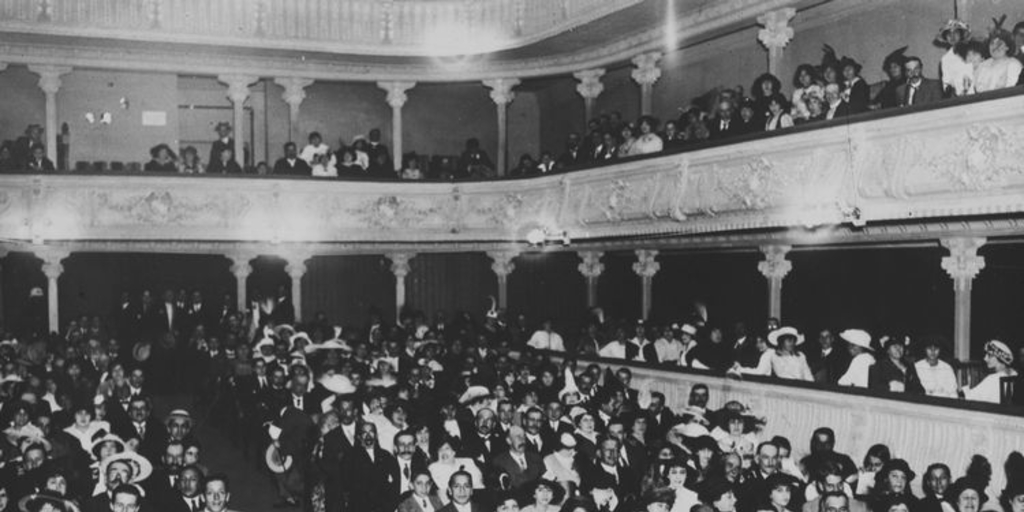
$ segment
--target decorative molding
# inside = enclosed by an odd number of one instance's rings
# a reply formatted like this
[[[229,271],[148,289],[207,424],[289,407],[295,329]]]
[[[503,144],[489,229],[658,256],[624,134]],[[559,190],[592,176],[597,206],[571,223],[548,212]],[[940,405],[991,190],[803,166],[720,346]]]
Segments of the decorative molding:
[[[61,76],[72,71],[71,66],[40,65],[28,65],[29,72],[39,75],[38,85],[43,92],[48,95],[56,94],[60,90],[62,83]]]
[[[483,81],[483,85],[491,90],[490,95],[493,102],[499,106],[507,105],[513,101],[515,97],[515,93],[513,92],[513,88],[521,83],[521,80],[514,78],[501,78]]]
[[[582,275],[586,278],[597,278],[601,276],[605,269],[605,265],[600,261],[604,254],[602,251],[581,251],[577,253],[581,261],[577,268]]]
[[[390,269],[396,278],[403,279],[408,275],[411,269],[410,264],[411,259],[415,257],[415,253],[388,253],[384,255],[391,262]]]
[[[950,255],[942,258],[941,265],[954,282],[955,291],[970,290],[972,281],[985,266],[985,258],[976,254],[978,250],[988,241],[981,237],[957,237],[941,239],[941,244],[949,251]]]
[[[508,277],[515,269],[515,265],[512,260],[519,254],[515,251],[503,250],[505,251],[493,251],[487,252],[488,257],[492,260],[492,264],[491,269],[500,280]]]
[[[576,87],[576,91],[585,99],[597,99],[604,89],[604,85],[601,82],[601,78],[605,73],[605,69],[591,69],[577,72],[573,74],[574,78],[580,82]]]
[[[795,8],[790,7],[786,8],[767,12],[757,17],[757,23],[763,27],[758,33],[758,39],[765,48],[770,49],[780,49],[785,48],[794,37],[794,29],[789,26],[789,22],[794,18],[797,12]]]
[[[218,80],[228,86],[228,97],[234,104],[242,104],[250,95],[249,86],[258,81],[260,77],[256,76],[243,74],[224,74],[216,76]]]
[[[306,97],[305,89],[314,83],[313,79],[294,77],[280,77],[273,79],[275,83],[283,87],[282,99],[290,106],[299,107]],[[248,94],[248,84],[245,84],[246,94]]]
[[[781,280],[785,278],[792,269],[792,262],[786,259],[787,255],[793,247],[786,245],[768,245],[760,247],[760,250],[764,255],[766,259],[758,263],[758,269],[763,276],[770,280]]]
[[[48,246],[39,247],[34,250],[35,254],[42,262],[42,270],[44,274],[48,279],[53,280],[58,279],[64,270],[62,263],[66,258],[70,256],[70,252],[58,247]]]
[[[415,87],[416,82],[389,81],[387,82],[377,82],[377,86],[385,91],[387,95],[386,98],[387,103],[394,109],[401,109],[408,100],[407,91]]]
[[[664,54],[658,52],[650,52],[636,56],[631,61],[635,67],[631,73],[631,77],[637,84],[645,86],[653,85],[660,77],[662,73],[658,65],[658,63]]]
[[[638,261],[632,265],[632,270],[639,276],[646,279],[653,278],[660,269],[660,264],[656,260],[659,251],[646,249],[637,249],[635,252]]]

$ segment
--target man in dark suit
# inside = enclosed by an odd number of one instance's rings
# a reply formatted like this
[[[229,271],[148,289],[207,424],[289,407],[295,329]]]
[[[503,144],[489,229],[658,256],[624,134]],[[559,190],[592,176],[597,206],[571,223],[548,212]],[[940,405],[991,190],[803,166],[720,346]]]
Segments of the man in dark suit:
[[[402,430],[394,436],[394,450],[396,465],[392,473],[397,475],[398,483],[398,491],[401,496],[415,490],[415,475],[420,472],[427,471],[428,463],[426,456],[417,450],[415,436],[411,430]]]
[[[33,149],[36,145],[45,147],[44,130],[40,124],[31,124],[26,127],[25,134],[17,139],[13,144],[11,148],[11,155],[17,167],[22,168],[27,168],[28,163],[32,158]]]
[[[289,386],[288,405],[304,413],[308,416],[320,413],[320,404],[313,398],[308,390],[309,378],[308,374],[302,373],[293,375],[289,382]]]
[[[665,434],[675,425],[675,415],[665,404],[665,397],[663,393],[656,391],[652,391],[648,411],[650,419],[648,430],[650,439],[663,439]]]
[[[397,462],[393,456],[378,446],[376,426],[368,421],[358,425],[358,446],[349,452],[342,461],[341,472],[344,492],[347,496],[347,510],[354,512],[392,512],[398,504],[399,493],[398,491],[399,479]]]
[[[212,144],[210,154],[207,162],[208,164],[219,161],[222,151],[226,149],[234,150],[234,139],[231,137],[232,133],[232,127],[230,123],[226,122],[220,122],[214,127],[219,137]],[[234,159],[239,159],[242,155],[234,155]]]
[[[648,466],[648,456],[643,445],[636,443],[628,443],[627,439],[626,424],[619,418],[617,417],[608,424],[607,431],[607,435],[617,440],[619,445],[619,453],[618,464],[622,467],[627,469],[629,474],[638,480],[629,483],[630,486],[639,489],[641,476],[645,474]]]
[[[556,169],[561,170],[574,167],[583,163],[587,160],[587,154],[582,148],[579,134],[573,132],[568,135],[566,146],[566,150],[560,155],[555,163]]]
[[[136,451],[150,460],[158,460],[164,453],[168,435],[165,427],[162,423],[151,416],[152,408],[152,402],[148,396],[142,395],[131,398],[128,411],[129,422],[112,428],[122,439],[137,438],[141,441]]]
[[[724,98],[719,102],[717,115],[709,121],[709,140],[719,140],[731,137],[737,134],[739,123],[738,115],[735,109],[733,102],[728,98]]]
[[[475,418],[475,427],[474,431],[465,435],[464,444],[464,449],[466,456],[473,459],[482,467],[488,466],[497,454],[507,450],[505,442],[499,434],[495,431],[497,422],[495,413],[490,409],[485,408],[479,410]]]
[[[278,434],[274,441],[283,460],[290,457],[296,462],[289,468],[281,473],[275,474],[275,479],[278,488],[279,506],[289,505],[293,506],[299,504],[305,485],[305,473],[306,467],[304,463],[309,457],[315,426],[309,416],[299,409],[289,404],[281,410],[280,415],[272,425],[278,429],[272,431]]]
[[[755,512],[764,505],[763,500],[770,495],[773,489],[769,487],[776,485],[780,481],[791,488],[791,499],[788,509],[793,510],[800,510],[804,501],[803,493],[795,492],[802,483],[793,476],[785,474],[779,471],[779,448],[771,442],[763,442],[757,447],[754,467],[750,469],[737,490],[737,509],[741,512]]]
[[[297,147],[294,142],[287,142],[284,146],[284,156],[276,161],[273,168],[273,175],[311,176],[311,169],[308,163],[298,157]]]
[[[358,443],[357,420],[358,416],[357,405],[352,395],[344,395],[336,399],[335,406],[339,415],[340,426],[327,433],[324,437],[323,444],[323,452],[320,459],[321,468],[325,481],[325,507],[327,512],[336,512],[343,509],[343,502],[344,496],[342,490],[344,486],[343,477],[341,470],[342,462]]]
[[[620,465],[620,445],[618,440],[612,437],[606,437],[599,442],[596,461],[584,463],[580,466],[581,488],[584,492],[589,492],[594,489],[601,489],[612,490],[618,499],[619,504],[625,501],[631,496],[637,496],[639,490],[635,485],[639,480],[628,468]]]
[[[938,80],[923,78],[923,64],[920,58],[911,56],[906,59],[905,70],[908,81],[896,88],[897,96],[901,102],[901,106],[922,105],[937,102],[943,100],[942,85]]]
[[[175,492],[166,500],[159,504],[164,512],[201,512],[205,507],[205,502],[202,492],[203,473],[197,466],[190,465],[181,469]]]
[[[564,408],[560,400],[553,398],[545,405],[542,433],[552,439],[557,441],[562,433],[566,433],[573,434],[575,427],[564,415]],[[554,445],[551,450],[557,449]],[[531,432],[527,429],[528,434]],[[530,416],[528,412],[527,418]]]
[[[147,501],[154,503],[161,512],[171,512],[165,506],[178,497],[180,474],[184,459],[184,445],[179,441],[172,441],[167,444],[152,474],[143,484],[143,488],[146,492]]]
[[[452,474],[448,483],[448,492],[452,501],[437,512],[462,512],[466,510],[473,512],[482,512],[486,509],[481,505],[473,501],[473,484],[472,477],[469,473],[460,470]]]
[[[25,166],[27,170],[38,172],[50,172],[55,171],[55,165],[46,155],[46,147],[40,144],[32,145],[30,157]]]
[[[393,170],[393,166],[391,158],[391,154],[388,147],[381,142],[381,131],[377,128],[373,128],[368,132],[367,154],[372,166],[376,162],[382,161],[385,168],[378,170],[389,172]]]
[[[541,454],[526,449],[526,432],[519,426],[512,426],[506,438],[508,450],[499,454],[494,458],[490,472],[491,476],[496,480],[492,483],[494,487],[507,490],[521,490],[527,485],[539,479],[546,469]]]
[[[557,449],[559,437],[562,432],[561,430],[556,432],[549,427],[545,429],[543,412],[538,407],[530,407],[523,416],[523,428],[525,435],[526,449],[542,456],[545,456]]]
[[[816,382],[822,383],[835,384],[846,371],[850,363],[850,357],[848,351],[843,346],[836,346],[835,337],[831,331],[826,329],[819,333],[816,347],[808,348],[807,353],[808,362]]]

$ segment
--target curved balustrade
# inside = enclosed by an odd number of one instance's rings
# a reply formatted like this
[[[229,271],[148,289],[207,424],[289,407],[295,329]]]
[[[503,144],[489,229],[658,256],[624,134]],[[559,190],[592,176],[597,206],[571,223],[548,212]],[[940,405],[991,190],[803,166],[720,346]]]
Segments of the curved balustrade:
[[[1021,408],[976,403],[933,397],[918,397],[750,376],[742,380],[729,379],[706,371],[687,369],[664,369],[641,363],[630,363],[580,357],[579,366],[593,362],[614,368],[629,367],[633,375],[631,386],[636,389],[662,392],[666,398],[666,405],[677,412],[687,405],[690,388],[699,383],[707,385],[710,392],[709,409],[721,408],[727,401],[736,400],[748,405],[757,414],[768,419],[761,438],[782,435],[791,441],[796,455],[806,453],[814,429],[827,425],[836,431],[836,449],[859,461],[873,443],[885,443],[894,450],[894,455],[907,460],[913,468],[923,469],[933,462],[945,462],[957,475],[964,469],[974,453],[983,454],[998,468],[1011,451],[1024,451],[1024,425],[1018,416],[1024,412]],[[1005,480],[1000,469],[993,476],[989,495],[1003,488]]]
[[[945,107],[829,123],[820,128],[632,160],[566,174],[507,181],[453,183],[381,182],[258,179],[226,176],[0,175],[0,237],[18,240],[149,240],[327,242],[365,241],[402,242],[499,242],[524,240],[526,232],[537,227],[566,232],[574,240],[665,234],[685,234],[875,222],[1024,212],[1024,117],[1024,96],[1011,90],[979,102],[954,102]]]

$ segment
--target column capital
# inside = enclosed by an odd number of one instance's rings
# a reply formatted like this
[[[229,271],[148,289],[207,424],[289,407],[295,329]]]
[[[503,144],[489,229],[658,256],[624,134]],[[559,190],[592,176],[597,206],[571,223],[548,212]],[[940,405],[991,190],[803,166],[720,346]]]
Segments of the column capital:
[[[39,76],[38,86],[47,94],[56,94],[62,86],[61,76],[71,72],[72,68],[68,66],[42,65],[28,65],[29,71]]]
[[[582,275],[587,278],[597,278],[602,275],[605,268],[604,264],[600,261],[604,253],[599,251],[581,251],[577,253],[581,260],[577,268]]]
[[[661,71],[657,64],[662,57],[662,53],[658,52],[648,52],[635,57],[631,60],[635,67],[631,74],[632,79],[637,83],[641,85],[652,85],[661,77]]]
[[[302,278],[308,269],[306,263],[312,256],[308,254],[287,254],[281,256],[286,262],[285,271],[293,280]]]
[[[514,263],[511,261],[519,254],[514,251],[490,251],[486,254],[491,258],[493,262],[491,266],[492,271],[500,278],[505,278],[514,271],[515,267]]]
[[[389,253],[384,256],[391,261],[390,269],[396,278],[403,279],[410,273],[410,260],[415,257],[416,253]]]
[[[575,72],[573,75],[580,83],[576,85],[576,90],[584,99],[596,99],[603,91],[604,87],[601,82],[601,78],[605,73],[605,69],[600,68]]]
[[[490,96],[496,105],[507,105],[513,101],[515,96],[513,88],[521,83],[521,80],[514,78],[500,78],[498,79],[484,80],[483,85],[491,89]]]
[[[244,279],[251,275],[253,269],[251,264],[251,260],[255,259],[257,255],[244,253],[233,254],[225,255],[232,263],[230,270],[235,277],[239,279]]]
[[[796,9],[789,7],[765,13],[757,17],[757,23],[763,27],[758,33],[758,39],[767,49],[783,49],[794,37],[794,29],[788,25],[796,14]]]
[[[313,79],[294,77],[279,77],[274,79],[274,83],[283,87],[282,99],[290,106],[300,106],[306,97],[304,89],[314,83]],[[246,90],[245,94],[248,95],[247,84],[245,84]]]
[[[983,237],[958,237],[940,240],[941,245],[949,251],[950,255],[942,258],[941,266],[954,281],[955,290],[968,290],[971,282],[985,266],[985,261],[984,257],[977,255],[977,250],[985,244],[987,240]]]
[[[785,258],[792,247],[788,245],[768,245],[759,248],[766,258],[758,263],[758,269],[765,278],[772,279],[784,279],[792,269],[792,262]]]
[[[36,256],[42,261],[42,270],[48,279],[56,279],[63,273],[64,269],[62,261],[70,255],[70,251],[62,249],[49,247],[45,247],[35,252]]]
[[[228,97],[234,103],[240,104],[248,98],[249,94],[249,86],[259,80],[257,76],[238,74],[226,74],[217,76],[218,81],[228,85]]]
[[[660,264],[656,260],[659,251],[653,250],[637,249],[635,253],[637,257],[637,261],[632,266],[634,273],[643,278],[653,278],[660,269]]]
[[[376,85],[387,93],[386,100],[389,105],[394,109],[398,109],[402,108],[408,99],[406,92],[416,86],[416,82],[406,81],[379,81]]]

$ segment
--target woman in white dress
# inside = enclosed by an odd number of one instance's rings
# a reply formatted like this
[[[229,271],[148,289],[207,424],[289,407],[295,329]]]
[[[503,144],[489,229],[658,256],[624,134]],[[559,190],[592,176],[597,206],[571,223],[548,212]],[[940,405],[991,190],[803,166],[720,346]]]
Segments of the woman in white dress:
[[[765,131],[773,131],[792,127],[794,123],[793,119],[789,113],[790,107],[788,100],[781,93],[777,93],[768,98],[768,119],[766,120]]]
[[[483,489],[483,477],[481,471],[473,459],[456,457],[456,453],[461,444],[456,438],[449,437],[439,443],[435,451],[436,461],[430,464],[428,468],[438,490],[438,496],[445,505],[451,500],[447,494],[448,482],[452,474],[458,471],[465,471],[471,475],[474,489]]]
[[[804,99],[805,94],[809,93],[823,96],[823,91],[821,87],[817,82],[815,67],[809,64],[803,64],[798,67],[794,77],[793,83],[795,88],[792,97],[792,103],[791,114],[794,120],[806,120],[810,118],[810,113]]]
[[[805,337],[792,327],[783,327],[768,334],[768,343],[776,347],[771,359],[772,373],[776,378],[794,380],[813,381],[813,375],[803,353],[797,351],[796,347],[804,342]]]
[[[989,41],[989,48],[990,58],[982,62],[974,72],[974,87],[976,92],[984,92],[1016,86],[1022,70],[1022,63],[1014,57],[1015,47],[1012,35],[1004,31],[995,31]]]
[[[1018,373],[1009,366],[1013,364],[1013,354],[1009,347],[1003,342],[996,340],[986,342],[984,359],[986,366],[994,372],[986,376],[982,381],[972,388],[964,389],[964,396],[968,400],[996,403],[1001,403],[1001,379],[1005,377],[1016,377]]]
[[[969,93],[971,83],[973,79],[973,71],[971,67],[955,50],[962,42],[967,41],[970,35],[970,30],[968,25],[961,20],[951,19],[944,25],[936,39],[937,43],[949,49],[940,59],[940,72],[944,89],[951,91],[956,96],[961,96]]]
[[[577,442],[576,437],[571,434],[562,432],[559,441],[559,449],[544,457],[545,471],[542,478],[555,482],[565,490],[567,495],[573,495],[580,484],[580,476],[576,468],[576,453]]]
[[[71,411],[73,416],[74,422],[63,430],[79,441],[83,450],[88,451],[92,449],[94,438],[101,437],[110,431],[110,426],[108,422],[100,420],[94,420],[94,406],[92,402],[81,401],[75,403]]]
[[[617,152],[618,156],[623,157],[635,155],[633,147],[636,142],[633,129],[630,125],[624,124],[621,129],[620,133],[622,142],[620,144]]]
[[[657,126],[657,122],[652,116],[642,116],[638,121],[638,127],[640,135],[636,140],[627,156],[647,154],[663,151],[664,143],[660,136],[655,133]]]

